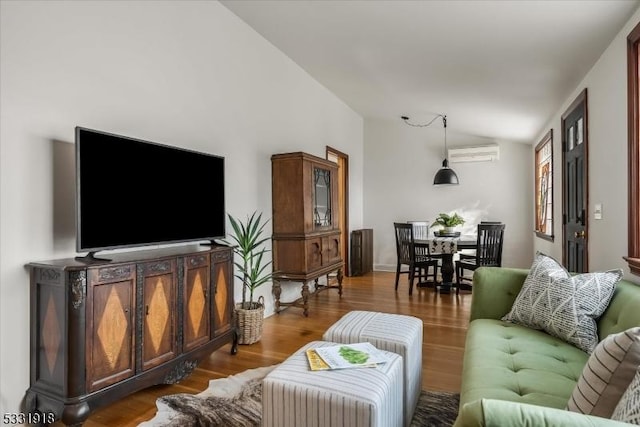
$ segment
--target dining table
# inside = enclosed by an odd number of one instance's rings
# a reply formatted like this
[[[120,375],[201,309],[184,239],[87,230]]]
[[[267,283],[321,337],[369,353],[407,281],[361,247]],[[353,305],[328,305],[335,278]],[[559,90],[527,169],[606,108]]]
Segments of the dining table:
[[[442,259],[441,270],[442,281],[439,288],[441,293],[450,293],[452,285],[454,272],[454,265],[453,260],[454,254],[463,249],[475,249],[477,245],[477,237],[473,235],[443,236],[434,235],[433,237],[426,239],[415,239],[414,244],[418,247],[427,247],[431,256],[437,256]]]

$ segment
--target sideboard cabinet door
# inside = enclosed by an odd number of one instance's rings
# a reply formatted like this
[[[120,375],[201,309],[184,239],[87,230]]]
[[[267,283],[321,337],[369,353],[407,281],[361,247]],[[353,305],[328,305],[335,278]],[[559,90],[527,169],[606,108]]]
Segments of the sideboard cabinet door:
[[[210,305],[209,301],[210,281],[210,262],[208,254],[198,254],[200,255],[189,256],[184,258],[184,273],[185,281],[183,301],[184,337],[184,351],[188,351],[209,341],[210,329]]]
[[[233,296],[233,288],[234,284],[233,275],[233,252],[229,251],[216,252],[211,255],[212,276],[211,281],[213,288],[213,299],[214,309],[212,312],[212,324],[213,338],[223,334],[232,328]]]
[[[177,352],[175,335],[177,312],[176,298],[177,280],[176,264],[174,259],[155,261],[138,265],[138,278],[142,284],[143,300],[141,316],[143,326],[142,341],[142,369],[146,370],[163,363],[174,358]]]
[[[340,236],[339,232],[322,238],[322,242],[323,254],[322,261],[323,265],[333,264],[342,260],[341,251]]]
[[[88,312],[87,321],[88,345],[87,384],[89,391],[94,391],[132,376],[135,371],[134,320],[135,310],[135,264],[88,269],[87,308]]]

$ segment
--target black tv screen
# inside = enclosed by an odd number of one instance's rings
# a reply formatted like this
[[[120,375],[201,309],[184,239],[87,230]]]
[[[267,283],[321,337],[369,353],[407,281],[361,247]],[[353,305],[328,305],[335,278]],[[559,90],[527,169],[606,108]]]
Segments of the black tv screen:
[[[77,251],[93,252],[106,249],[202,240],[212,240],[225,237],[225,186],[224,157],[202,153],[80,127],[76,127],[76,203]]]

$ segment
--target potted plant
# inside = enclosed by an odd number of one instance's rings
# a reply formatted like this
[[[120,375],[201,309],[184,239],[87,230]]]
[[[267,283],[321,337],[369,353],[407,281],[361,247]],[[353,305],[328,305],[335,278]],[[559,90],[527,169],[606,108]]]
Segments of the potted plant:
[[[267,222],[262,222],[262,214],[253,213],[244,223],[228,214],[233,231],[231,236],[234,241],[234,251],[240,259],[233,262],[236,267],[236,277],[240,279],[243,285],[242,296],[242,302],[237,304],[234,313],[236,324],[239,330],[238,344],[253,344],[261,339],[264,312],[264,298],[261,296],[254,302],[254,291],[260,286],[271,280],[273,274],[270,268],[271,261],[263,263],[264,256],[268,251],[264,244],[271,237],[261,237]],[[247,292],[249,296],[247,301]]]
[[[465,220],[460,216],[456,212],[451,215],[444,213],[440,213],[434,222],[433,222],[432,226],[438,225],[443,227],[441,233],[444,232],[444,234],[454,234],[453,227],[464,224]]]

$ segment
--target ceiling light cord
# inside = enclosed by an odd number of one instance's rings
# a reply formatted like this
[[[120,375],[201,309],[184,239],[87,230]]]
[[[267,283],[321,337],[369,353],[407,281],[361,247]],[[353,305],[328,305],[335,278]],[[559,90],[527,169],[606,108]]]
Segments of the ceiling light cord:
[[[432,119],[432,120],[425,124],[418,124],[410,123],[409,120],[410,120],[408,116],[401,116],[401,119],[404,120],[407,125],[414,127],[427,127],[431,125],[437,118],[442,117],[444,121],[446,128],[446,115],[438,114]]]
[[[446,115],[442,115],[443,122],[444,128],[444,143],[445,149],[444,154],[445,160],[448,164],[448,160],[447,141],[447,119]]]
[[[408,125],[413,127],[417,127],[421,128],[430,126],[434,122],[439,118],[442,118],[443,123],[444,127],[444,141],[445,149],[444,154],[445,160],[448,160],[447,149],[447,116],[442,114],[438,114],[428,122],[424,124],[409,123],[410,118],[407,116],[401,116],[401,119]]]
[[[432,120],[424,124],[409,123],[409,116],[401,116],[401,119],[408,125],[414,127],[427,127],[434,123],[437,118],[442,118],[444,129],[444,159],[442,163],[442,167],[436,174],[434,178],[434,185],[457,185],[459,182],[457,175],[448,165],[447,129],[447,116],[442,114],[437,114]]]

